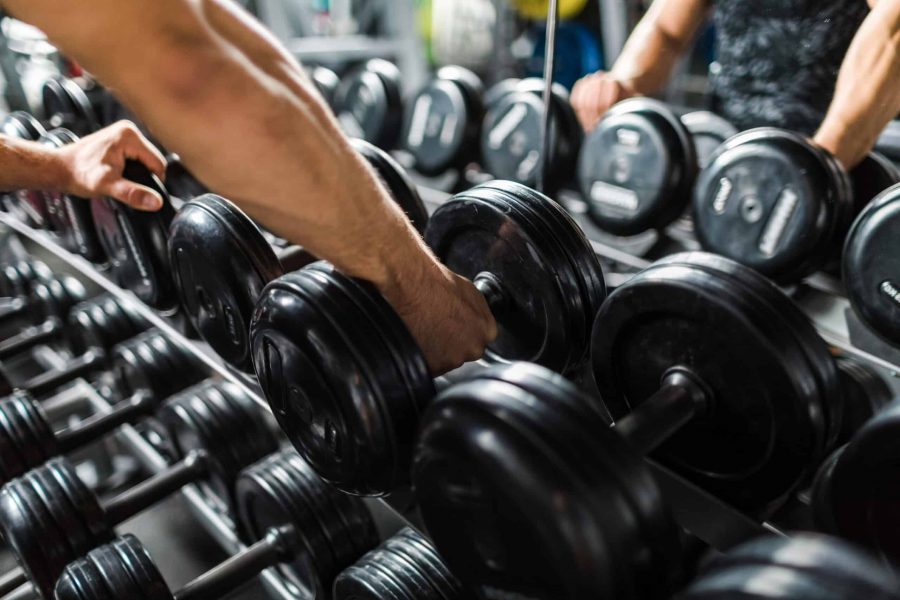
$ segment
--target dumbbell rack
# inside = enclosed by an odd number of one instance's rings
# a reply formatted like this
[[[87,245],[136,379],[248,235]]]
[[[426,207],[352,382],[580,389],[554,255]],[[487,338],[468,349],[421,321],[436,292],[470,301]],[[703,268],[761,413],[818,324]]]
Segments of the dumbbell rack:
[[[268,406],[259,389],[250,379],[231,370],[204,344],[185,337],[171,320],[143,304],[130,292],[120,288],[90,262],[61,248],[47,232],[33,229],[0,211],[0,229],[12,230],[23,243],[27,251],[48,255],[63,265],[63,271],[80,279],[89,286],[114,295],[121,301],[131,306],[153,326],[164,332],[173,342],[181,346],[205,366],[210,376],[221,378],[240,386],[262,409],[269,411]],[[200,524],[227,553],[234,554],[245,548],[237,536],[235,524],[214,508],[201,492],[193,486],[187,486],[180,491]],[[123,426],[118,430],[117,437],[123,448],[152,474],[165,470],[169,463],[140,432],[130,426]],[[52,405],[45,407],[53,414],[79,400],[98,413],[111,411],[112,405],[93,385],[82,379],[54,396]],[[274,600],[314,600],[313,592],[286,584],[272,569],[262,573],[261,581]],[[389,527],[399,529],[400,524],[415,524],[415,519],[403,515],[401,510],[380,499],[371,499],[366,502],[377,521],[388,523]],[[64,357],[47,346],[36,351],[48,368],[60,368],[66,365]]]
[[[864,328],[852,312],[839,281],[829,275],[817,274],[798,285],[785,290],[809,317],[820,335],[832,348],[835,354],[849,356],[867,363],[880,371],[895,393],[900,395],[900,352],[887,346]],[[760,523],[725,504],[658,464],[649,461],[679,523],[712,547],[729,548],[744,540],[766,533],[786,535],[777,523]],[[556,197],[583,229],[591,245],[604,267],[604,276],[610,289],[616,287],[653,262],[648,256],[658,234],[632,238],[617,238],[597,229],[586,216],[586,205],[577,195],[564,190]],[[689,220],[680,220],[663,234],[678,246],[677,251],[699,250]],[[418,189],[430,213],[447,200],[451,194],[425,184]],[[592,382],[580,381],[581,386],[596,394]]]
[[[811,319],[822,338],[837,351],[869,363],[883,371],[895,390],[900,394],[900,351],[888,346],[866,330],[853,313],[840,282],[830,275],[816,274],[797,285],[785,290]],[[605,270],[604,274],[610,287],[617,287],[638,271],[647,267],[654,261],[645,256],[643,251],[652,245],[653,234],[631,238],[618,238],[597,229],[586,216],[587,207],[577,194],[563,190],[557,199],[576,220],[587,236],[592,247],[605,267],[611,266],[613,270]],[[700,249],[693,235],[690,223],[680,219],[664,233],[682,246],[684,251]],[[429,187],[419,187],[429,213],[451,197],[449,193]]]
[[[0,212],[0,224],[15,232],[25,244],[53,256],[74,275],[134,306],[151,324],[166,333],[172,341],[182,346],[207,367],[209,373],[239,385],[267,412],[268,406],[255,382],[231,370],[204,344],[185,337],[172,321],[142,304],[131,292],[120,289],[91,263],[62,249],[48,233],[31,228]],[[783,535],[779,527],[771,523],[760,523],[728,506],[659,465],[653,464],[658,480],[673,508],[677,519],[683,526],[714,547],[729,547],[740,541],[766,532]],[[794,298],[812,319],[823,338],[838,351],[866,361],[885,372],[886,378],[900,389],[896,379],[900,370],[900,355],[883,352],[865,336],[860,344],[850,333],[852,314],[837,282],[825,276],[817,275],[791,291]],[[614,287],[625,281],[635,272],[651,264],[638,246],[646,247],[648,243],[623,243],[596,230],[579,212],[578,200],[563,194],[560,198],[586,232],[595,252],[610,269],[606,274],[608,284]],[[243,549],[232,524],[209,504],[200,492],[189,486],[182,492],[200,523],[226,551],[233,553]],[[139,432],[131,427],[122,427],[120,440],[130,453],[152,473],[166,468],[167,462]],[[404,497],[385,500],[374,499],[367,501],[374,514],[395,523],[418,524],[416,515],[407,510]],[[290,589],[272,570],[263,574],[263,583],[274,598],[289,600],[313,598],[308,590]],[[111,404],[85,381],[81,381],[71,393],[87,400],[97,412],[110,410]],[[450,194],[428,187],[420,187],[422,197],[430,213],[448,199]],[[682,222],[668,233],[688,250],[696,246],[688,228]]]

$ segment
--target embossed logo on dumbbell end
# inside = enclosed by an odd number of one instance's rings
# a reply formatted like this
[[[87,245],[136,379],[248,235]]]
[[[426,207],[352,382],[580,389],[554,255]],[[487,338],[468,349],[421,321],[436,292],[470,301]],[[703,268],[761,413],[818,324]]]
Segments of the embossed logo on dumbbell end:
[[[636,212],[639,207],[639,198],[636,191],[621,187],[602,181],[594,181],[591,187],[591,199],[595,204],[603,206],[610,207],[632,213]]]
[[[760,251],[766,256],[770,256],[774,255],[776,249],[790,220],[794,213],[799,200],[799,195],[789,187],[785,187],[782,191],[776,203],[771,217],[764,230],[759,246]]]
[[[900,290],[894,283],[889,280],[884,280],[879,286],[881,293],[887,297],[896,304],[900,305]]]
[[[119,223],[120,229],[123,233],[133,260],[137,266],[140,275],[142,279],[142,283],[149,284],[149,274],[141,255],[138,251],[130,228],[128,225],[124,216],[121,212],[117,212],[116,216]]]
[[[519,164],[517,170],[517,178],[521,181],[527,181],[535,172],[540,162],[540,152],[532,149]]]
[[[489,146],[493,149],[499,149],[509,136],[527,116],[527,108],[522,104],[514,104],[499,122],[491,131],[489,135]]]
[[[616,131],[616,140],[619,145],[631,148],[636,148],[640,146],[641,134],[637,131],[631,129],[621,128]]]
[[[426,131],[426,127],[433,102],[432,96],[427,94],[419,97],[416,102],[413,114],[410,123],[410,128],[408,138],[408,142],[411,147],[418,147],[423,143]]]
[[[443,119],[443,127],[441,128],[440,141],[442,145],[447,146],[453,141],[456,128],[459,118],[455,113],[448,113]],[[437,118],[438,115],[433,115],[433,118]]]
[[[489,586],[480,586],[483,597],[489,600],[537,600],[537,598],[523,594],[519,592],[502,589]]]
[[[726,177],[722,177],[719,181],[716,193],[713,200],[713,211],[718,215],[723,214],[725,210],[733,188],[733,184],[730,179]]]

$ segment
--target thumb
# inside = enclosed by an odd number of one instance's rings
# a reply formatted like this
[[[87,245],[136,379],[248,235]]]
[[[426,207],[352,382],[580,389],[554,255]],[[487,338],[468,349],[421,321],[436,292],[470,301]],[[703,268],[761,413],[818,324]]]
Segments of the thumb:
[[[106,195],[135,209],[145,211],[155,211],[162,208],[163,199],[158,193],[147,187],[123,178],[121,178],[112,183],[106,191]]]

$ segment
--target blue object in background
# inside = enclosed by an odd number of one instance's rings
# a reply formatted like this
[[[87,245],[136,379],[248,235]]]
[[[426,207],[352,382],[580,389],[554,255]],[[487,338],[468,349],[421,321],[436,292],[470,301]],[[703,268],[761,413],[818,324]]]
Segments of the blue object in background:
[[[598,36],[588,27],[578,22],[565,21],[560,23],[556,38],[556,64],[554,80],[570,90],[578,79],[603,67],[604,62]],[[533,28],[534,50],[526,66],[527,76],[543,77],[546,37],[546,23]]]

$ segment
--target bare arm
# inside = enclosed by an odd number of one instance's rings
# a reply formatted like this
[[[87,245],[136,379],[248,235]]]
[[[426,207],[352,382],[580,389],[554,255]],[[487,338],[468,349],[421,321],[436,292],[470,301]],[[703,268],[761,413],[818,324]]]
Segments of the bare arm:
[[[873,8],[857,32],[840,69],[833,100],[814,140],[831,152],[848,168],[856,165],[872,147],[886,124],[900,112],[900,0],[869,1]]]
[[[137,159],[162,178],[165,173],[165,161],[156,149],[130,123],[120,122],[58,150],[39,143],[0,135],[0,190],[27,189],[45,191],[60,191],[80,197],[110,196],[138,209],[149,210],[158,209],[162,200],[157,193],[145,187],[125,179],[121,175],[127,159]]]
[[[659,92],[667,83],[675,65],[692,43],[699,29],[707,19],[710,11],[709,0],[656,0],[635,28],[611,71],[612,75],[621,81],[633,95],[645,95]]]
[[[621,54],[610,72],[599,72],[588,76],[577,82],[572,92],[571,101],[584,129],[591,129],[613,104],[629,97],[656,93],[665,86],[675,65],[690,45],[700,27],[708,17],[710,10],[709,0],[656,0],[631,34]]]
[[[420,342],[433,369],[438,372],[479,355],[496,330],[485,303],[471,285],[450,273],[435,260],[402,212],[392,203],[372,172],[354,152],[321,99],[292,58],[245,17],[216,0],[80,0],[77,10],[61,10],[59,0],[2,0],[12,14],[43,29],[51,40],[117,92],[148,126],[206,184],[235,201],[253,217],[282,237],[299,243],[348,274],[373,281],[400,312]],[[436,348],[436,339],[442,339],[447,348]]]

